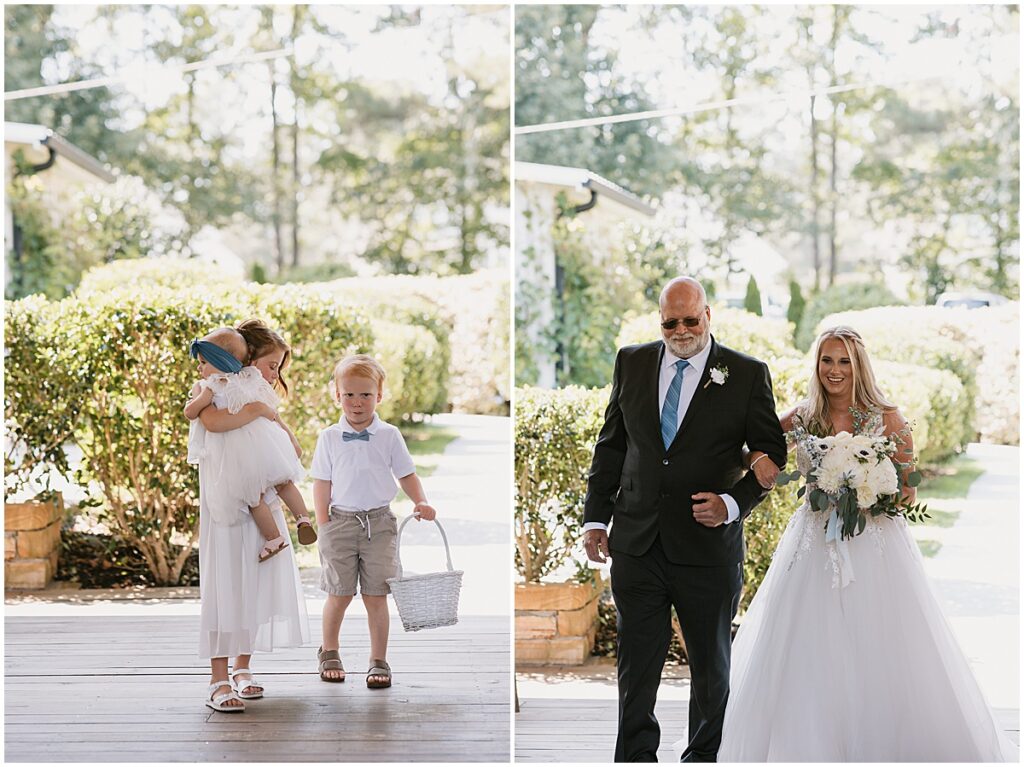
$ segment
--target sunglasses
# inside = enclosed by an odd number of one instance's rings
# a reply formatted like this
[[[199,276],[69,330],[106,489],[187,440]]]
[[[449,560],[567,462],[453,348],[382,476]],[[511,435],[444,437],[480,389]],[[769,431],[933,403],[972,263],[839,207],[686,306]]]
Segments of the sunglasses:
[[[682,319],[671,319],[660,322],[662,328],[666,330],[674,330],[680,323],[688,328],[694,328],[699,326],[701,322],[701,317],[690,317]]]

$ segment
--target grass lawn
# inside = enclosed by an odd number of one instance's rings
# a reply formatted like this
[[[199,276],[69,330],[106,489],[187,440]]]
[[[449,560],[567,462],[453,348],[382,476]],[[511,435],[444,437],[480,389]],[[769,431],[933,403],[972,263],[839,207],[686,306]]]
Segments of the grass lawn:
[[[966,498],[970,486],[983,473],[978,463],[962,455],[940,465],[923,470],[924,478],[918,489],[918,502],[927,504],[930,518],[914,526],[922,530],[952,527],[962,510],[962,503]],[[918,538],[918,545],[924,557],[934,557],[941,548],[941,541],[925,538]]]
[[[445,449],[458,435],[456,431],[445,427],[427,423],[402,425],[401,430],[415,465],[417,475],[422,479],[431,475],[435,472]],[[294,525],[290,525],[290,535],[295,551],[298,567],[304,568],[320,566],[316,544],[304,547],[298,544]],[[400,490],[391,507],[400,520],[412,512],[412,504],[404,492]],[[312,480],[303,483],[301,489],[309,508],[310,517],[313,518],[312,493]]]

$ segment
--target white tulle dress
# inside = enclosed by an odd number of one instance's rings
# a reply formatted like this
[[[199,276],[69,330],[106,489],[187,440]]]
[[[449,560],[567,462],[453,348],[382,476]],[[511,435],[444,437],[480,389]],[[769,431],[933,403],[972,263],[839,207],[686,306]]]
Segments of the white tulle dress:
[[[264,493],[275,486],[288,481],[297,482],[303,478],[304,470],[296,455],[288,434],[276,423],[261,417],[239,428],[224,432],[208,432],[198,418],[191,422],[188,446],[188,463],[198,464],[202,461],[207,478],[208,505],[218,524],[238,524],[248,507],[257,505]],[[260,401],[275,409],[281,400],[255,367],[246,367],[236,374],[220,373],[200,381],[200,385],[213,391],[213,405],[234,414],[247,404]]]
[[[718,762],[945,762],[1016,761],[1016,749],[999,729],[945,617],[925,573],[920,552],[903,518],[873,517],[862,534],[839,545],[825,542],[823,512],[812,511],[806,502],[792,515],[769,569],[742,622],[732,649],[731,686]],[[806,470],[808,457],[798,447],[798,463]]]

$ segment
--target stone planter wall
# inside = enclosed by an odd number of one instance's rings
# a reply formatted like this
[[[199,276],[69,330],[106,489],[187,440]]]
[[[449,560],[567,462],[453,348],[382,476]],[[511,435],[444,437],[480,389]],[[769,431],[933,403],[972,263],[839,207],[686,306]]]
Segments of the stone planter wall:
[[[58,493],[57,500],[50,502],[5,503],[4,512],[5,534],[5,587],[9,589],[41,589],[46,587],[56,574],[60,547],[61,524],[63,515],[63,501]]]
[[[515,661],[520,664],[557,665],[581,665],[590,655],[594,645],[599,598],[605,587],[602,580],[585,584],[567,583],[518,584],[515,589]]]

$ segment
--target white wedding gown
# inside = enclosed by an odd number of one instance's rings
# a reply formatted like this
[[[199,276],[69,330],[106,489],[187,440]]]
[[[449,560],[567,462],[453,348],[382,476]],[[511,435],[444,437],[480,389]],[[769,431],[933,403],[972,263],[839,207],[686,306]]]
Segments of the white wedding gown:
[[[862,534],[840,545],[825,542],[823,512],[813,512],[805,502],[793,515],[781,539],[769,569],[742,622],[732,649],[731,688],[718,762],[944,762],[1017,761],[1016,748],[1000,731],[946,620],[925,573],[920,552],[903,518],[873,517]],[[804,469],[808,457],[797,454]]]

